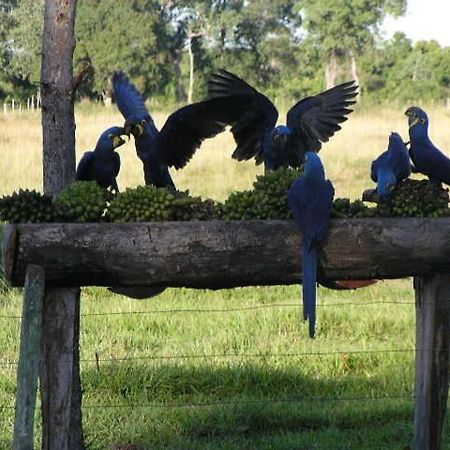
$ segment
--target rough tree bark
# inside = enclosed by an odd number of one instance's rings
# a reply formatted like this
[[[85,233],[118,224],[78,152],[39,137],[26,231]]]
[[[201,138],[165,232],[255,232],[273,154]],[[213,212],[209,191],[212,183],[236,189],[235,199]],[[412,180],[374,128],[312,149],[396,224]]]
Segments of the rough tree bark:
[[[328,56],[328,61],[325,68],[325,75],[326,89],[329,89],[336,85],[336,81],[338,74],[339,69],[338,58],[338,54],[337,50],[331,50]]]
[[[352,49],[349,54],[350,58],[351,70],[352,77],[355,81],[358,86],[360,86],[360,82],[359,77],[357,63],[355,52]],[[359,95],[356,97],[356,101],[360,101],[361,94],[359,91]]]
[[[43,431],[42,450],[77,450],[84,449],[81,415],[81,391],[79,371],[79,333],[78,316],[80,293],[80,288],[58,289],[46,289],[43,318],[42,361],[40,373]],[[43,170],[44,192],[55,195],[74,179],[75,169],[75,142],[74,91],[79,80],[73,78],[73,54],[75,46],[74,29],[77,0],[45,0],[45,6],[42,51],[41,82],[43,141]]]

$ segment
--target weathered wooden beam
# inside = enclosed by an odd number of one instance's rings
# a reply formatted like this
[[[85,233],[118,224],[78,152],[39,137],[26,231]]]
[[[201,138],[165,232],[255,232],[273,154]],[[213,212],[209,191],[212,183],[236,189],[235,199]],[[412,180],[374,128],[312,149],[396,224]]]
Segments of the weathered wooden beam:
[[[294,284],[300,281],[300,236],[292,221],[253,221],[233,222],[212,221],[208,222],[178,222],[111,224],[31,224],[9,225],[6,235],[15,242],[5,241],[5,247],[11,250],[5,261],[7,275],[14,286],[23,285],[26,266],[30,264],[41,264],[45,267],[47,284],[54,286],[97,285],[116,286],[164,286],[204,288],[222,288],[255,285]],[[450,218],[434,219],[397,219],[375,218],[371,219],[333,220],[329,236],[320,255],[319,275],[331,279],[351,279],[394,278],[435,273],[450,273]]]
[[[449,391],[450,335],[450,274],[437,274],[419,277],[415,278],[416,304],[416,343],[415,392],[416,397],[414,423],[414,448],[418,450],[439,450],[441,446],[441,439]]]
[[[34,421],[37,386],[38,381],[42,330],[42,314],[45,284],[44,272],[41,266],[31,265],[27,267],[21,325],[20,346],[19,362],[17,374],[17,384],[15,416],[13,446],[13,450],[34,450]]]

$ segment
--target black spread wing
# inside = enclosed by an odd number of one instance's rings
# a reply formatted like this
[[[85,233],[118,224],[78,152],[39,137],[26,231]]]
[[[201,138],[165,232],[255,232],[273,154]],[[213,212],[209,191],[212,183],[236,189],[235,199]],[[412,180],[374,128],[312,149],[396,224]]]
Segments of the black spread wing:
[[[208,94],[209,98],[229,97],[239,97],[244,101],[248,102],[247,108],[243,111],[239,118],[232,126],[231,131],[234,137],[237,147],[233,153],[232,157],[238,160],[247,160],[253,157],[256,157],[257,162],[262,162],[262,143],[267,133],[271,131],[275,125],[278,117],[278,112],[272,102],[266,97],[240,78],[233,74],[223,69],[215,73],[208,82]]]
[[[244,113],[249,104],[249,99],[238,96],[231,96],[229,97],[219,97],[210,99],[189,105],[177,110],[169,116],[158,137],[158,140],[165,163],[178,169],[184,167],[191,158],[204,139],[210,138],[225,130],[226,126],[235,124]]]
[[[293,132],[290,136],[291,141],[301,140],[306,151],[319,151],[321,147],[321,143],[328,141],[331,136],[337,131],[341,129],[339,124],[347,120],[347,115],[353,111],[348,107],[355,103],[358,86],[352,81],[338,85],[315,96],[308,97],[300,101],[289,110],[287,116],[287,125]]]

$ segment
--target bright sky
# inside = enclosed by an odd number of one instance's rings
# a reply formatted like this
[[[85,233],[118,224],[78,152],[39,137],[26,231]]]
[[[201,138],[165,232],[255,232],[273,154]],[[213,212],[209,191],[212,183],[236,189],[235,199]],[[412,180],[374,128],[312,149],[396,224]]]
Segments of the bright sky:
[[[382,28],[385,33],[385,37],[389,38],[393,35],[395,31],[403,31],[412,41],[436,39],[442,46],[450,46],[450,0],[407,0],[408,5],[406,15],[398,19],[387,18]]]

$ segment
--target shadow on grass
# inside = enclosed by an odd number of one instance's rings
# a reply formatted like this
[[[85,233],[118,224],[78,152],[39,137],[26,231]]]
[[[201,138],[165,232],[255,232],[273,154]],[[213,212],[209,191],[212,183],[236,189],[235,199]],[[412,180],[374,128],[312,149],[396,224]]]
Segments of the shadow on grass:
[[[95,442],[102,442],[103,446],[118,442],[136,442],[143,448],[211,448],[222,448],[219,444],[232,439],[234,444],[223,448],[253,448],[243,442],[249,439],[289,433],[297,437],[288,445],[300,445],[302,439],[313,434],[316,440],[332,431],[336,434],[352,435],[356,446],[338,448],[363,448],[360,439],[366,439],[367,435],[380,435],[380,439],[395,439],[396,449],[409,443],[411,437],[413,403],[408,392],[386,392],[384,383],[378,380],[350,376],[334,380],[314,379],[301,373],[301,367],[281,370],[267,365],[238,365],[231,367],[175,365],[170,364],[146,365],[113,364],[101,367],[99,371],[90,369],[83,371],[82,377],[85,392],[84,403],[85,426],[88,436],[96,436]],[[383,436],[383,428],[389,434],[389,438]],[[307,448],[329,448],[325,446]],[[242,440],[242,447],[236,440]]]

